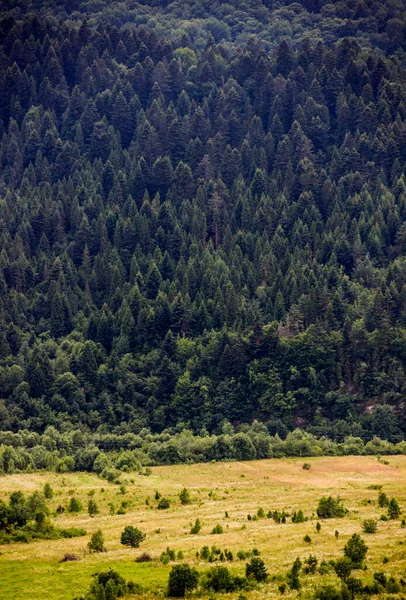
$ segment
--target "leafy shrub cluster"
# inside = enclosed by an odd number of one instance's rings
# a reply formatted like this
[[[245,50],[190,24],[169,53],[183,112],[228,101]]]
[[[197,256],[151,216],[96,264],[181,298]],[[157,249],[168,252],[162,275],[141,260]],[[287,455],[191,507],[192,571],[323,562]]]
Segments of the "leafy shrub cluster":
[[[89,592],[83,596],[78,596],[73,600],[98,600],[102,599],[114,600],[135,593],[140,594],[142,590],[141,586],[130,581],[126,581],[120,574],[112,569],[107,571],[94,574],[95,579],[90,588]]]
[[[49,510],[45,501],[45,497],[37,492],[26,498],[22,492],[12,492],[10,496],[8,504],[0,499],[0,543],[28,542],[34,539],[54,539],[80,537],[86,534],[86,530],[79,528],[72,528],[64,529],[54,526],[49,519]]]
[[[210,548],[206,545],[201,548],[201,550],[196,553],[196,557],[208,562],[225,561],[233,561],[233,554],[230,550],[226,549],[222,550],[213,544]]]
[[[323,496],[319,501],[317,509],[317,514],[319,518],[327,519],[332,518],[341,518],[345,516],[348,512],[342,504],[342,500],[339,498],[333,498],[332,496],[326,497]]]

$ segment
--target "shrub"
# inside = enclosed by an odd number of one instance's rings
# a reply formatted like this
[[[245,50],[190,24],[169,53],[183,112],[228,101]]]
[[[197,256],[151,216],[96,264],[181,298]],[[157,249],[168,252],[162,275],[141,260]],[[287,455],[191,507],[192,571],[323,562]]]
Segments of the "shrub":
[[[319,521],[318,523],[317,521],[316,528],[317,533],[320,533],[321,529],[321,525]]]
[[[167,547],[165,551],[161,553],[160,557],[160,561],[164,564],[168,564],[171,561],[175,561],[176,555],[175,551]]]
[[[197,587],[199,576],[198,571],[187,564],[182,564],[173,566],[169,575],[168,586],[168,596],[180,598],[185,596],[186,591],[191,591]]]
[[[52,499],[53,497],[53,492],[52,488],[49,483],[45,483],[43,490],[44,497],[47,499]]]
[[[117,469],[108,467],[103,469],[100,475],[103,479],[106,479],[109,483],[113,483],[117,481],[121,474],[121,472]]]
[[[135,562],[139,563],[150,562],[153,560],[151,556],[147,553],[145,552],[135,559]]]
[[[134,548],[139,547],[140,543],[145,539],[146,535],[141,532],[138,528],[131,526],[126,526],[121,535],[121,544]]]
[[[223,532],[223,527],[219,524],[218,524],[212,529],[211,534],[222,534]]]
[[[317,557],[310,554],[308,558],[304,560],[305,567],[304,568],[304,572],[307,574],[313,574],[317,571],[316,570],[318,564],[318,560]]]
[[[327,519],[329,518],[344,517],[347,511],[342,504],[342,500],[339,498],[333,498],[332,496],[320,498],[317,509],[317,514],[319,518]]]
[[[179,495],[179,498],[182,505],[187,505],[191,504],[191,497],[189,491],[185,488],[183,488]]]
[[[299,590],[301,586],[299,576],[300,571],[301,567],[301,562],[299,558],[296,558],[296,559],[293,564],[291,569],[288,571],[287,575],[287,579],[290,589],[292,589]]]
[[[91,538],[91,539],[88,544],[89,551],[92,552],[97,553],[106,552],[106,549],[104,545],[104,536],[101,530],[100,529],[94,533]]]
[[[250,561],[250,562],[246,564],[246,576],[247,578],[251,576],[258,582],[264,582],[267,578],[267,570],[264,561],[260,558],[254,556]]]
[[[79,500],[74,497],[72,497],[68,505],[68,512],[73,513],[77,513],[81,512],[83,508],[82,504]]]
[[[195,522],[191,527],[190,533],[193,534],[198,534],[200,531],[202,527],[201,521],[197,518]]]
[[[389,500],[385,492],[380,492],[378,496],[378,505],[382,508],[386,507],[389,503]]]
[[[350,560],[353,568],[357,569],[362,568],[363,562],[367,553],[368,548],[362,539],[358,534],[353,534],[351,538],[348,541],[344,548],[344,553],[346,557]]]
[[[203,587],[208,590],[216,592],[231,592],[241,587],[245,581],[243,578],[234,577],[230,572],[228,568],[224,566],[214,566],[205,573],[205,577],[203,583]]]
[[[56,532],[57,536],[62,538],[69,539],[86,535],[86,530],[82,528],[67,528],[63,529],[55,529],[55,534]]]
[[[65,553],[64,557],[58,562],[62,563],[65,562],[69,562],[78,561],[79,559],[75,554],[71,553]]]
[[[294,512],[291,518],[293,523],[301,523],[305,522],[305,519],[303,511],[301,509],[296,512]]]
[[[365,519],[362,523],[363,532],[366,534],[372,534],[376,533],[377,529],[377,521],[374,519]]]
[[[265,518],[265,512],[263,508],[261,506],[259,509],[258,507],[257,513],[257,517],[260,518]]]
[[[91,516],[93,516],[99,513],[98,507],[96,502],[92,499],[90,499],[88,503],[88,514]]]
[[[325,585],[316,589],[314,596],[315,600],[343,600],[342,594],[340,590],[331,585]]]
[[[306,543],[310,544],[312,541],[310,536],[309,535],[305,535],[303,539],[305,543]]]
[[[311,468],[311,464],[309,463],[305,463],[302,465],[302,469],[306,470],[310,470]]]
[[[336,560],[334,566],[337,576],[345,581],[351,574],[353,567],[351,560],[346,556]]]
[[[157,508],[160,510],[170,509],[170,502],[169,500],[165,498],[161,498],[158,503]]]
[[[398,519],[401,513],[400,508],[395,498],[393,498],[389,501],[388,508],[388,515],[389,519],[394,520]]]

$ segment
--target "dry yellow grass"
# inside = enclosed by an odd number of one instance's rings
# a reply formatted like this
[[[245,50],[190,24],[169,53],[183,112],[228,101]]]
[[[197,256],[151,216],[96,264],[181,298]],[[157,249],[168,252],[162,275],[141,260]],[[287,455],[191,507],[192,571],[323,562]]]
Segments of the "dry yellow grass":
[[[236,559],[236,551],[258,547],[271,575],[283,576],[297,556],[304,558],[311,553],[324,560],[338,557],[351,534],[361,532],[362,519],[377,518],[385,511],[377,506],[378,491],[367,487],[380,484],[388,496],[395,496],[406,510],[406,456],[388,457],[389,464],[385,465],[374,457],[334,457],[306,459],[311,465],[311,471],[302,470],[303,459],[268,460],[239,463],[224,463],[155,467],[150,477],[133,474],[123,474],[127,490],[123,496],[118,486],[85,473],[59,475],[50,473],[10,475],[0,478],[0,498],[6,499],[11,491],[20,490],[27,494],[42,489],[47,481],[54,489],[54,498],[48,503],[53,512],[59,504],[66,506],[72,494],[86,506],[92,489],[101,514],[90,518],[85,510],[77,515],[66,514],[52,519],[61,527],[84,527],[88,532],[86,538],[37,542],[0,546],[1,600],[43,600],[69,600],[88,589],[92,573],[110,566],[147,588],[148,594],[164,590],[170,568],[157,561],[145,564],[135,564],[134,558],[145,551],[157,559],[166,546],[183,551],[185,560],[204,570],[207,566],[196,559],[196,551],[206,544],[233,550],[235,561],[229,565],[237,572],[244,573],[244,563]],[[378,522],[378,533],[364,536],[369,547],[367,559],[368,571],[358,574],[364,579],[372,578],[373,570],[383,570],[398,578],[406,575],[406,537],[399,521]],[[350,513],[346,518],[321,521],[321,533],[316,532],[316,509],[319,498],[325,495],[341,496]],[[269,519],[247,520],[247,514],[255,515],[260,506],[267,512],[272,509],[291,511],[302,509],[309,520],[301,524],[276,524]],[[148,535],[139,550],[127,549],[120,544],[120,535],[124,527],[129,524],[137,526]],[[100,528],[103,532],[108,550],[107,554],[89,555],[85,551],[91,533]],[[249,598],[279,598],[278,583],[272,582],[248,593]],[[336,581],[335,575],[322,576],[303,576],[303,594],[307,594],[320,582]],[[172,503],[170,510],[156,510],[155,491],[170,499]],[[177,496],[183,487],[189,488],[194,504],[182,506]],[[113,502],[117,509],[123,500],[129,503],[125,515],[109,515],[109,503]],[[62,565],[58,562],[66,552],[77,553],[81,561]],[[198,517],[204,525],[198,535],[190,535],[190,525]],[[218,522],[223,526],[224,534],[212,535],[211,530]],[[313,539],[310,545],[302,540],[307,533]],[[387,564],[381,564],[384,556],[390,560]],[[297,592],[289,592],[286,597],[294,597]],[[333,533],[339,531],[338,541]]]

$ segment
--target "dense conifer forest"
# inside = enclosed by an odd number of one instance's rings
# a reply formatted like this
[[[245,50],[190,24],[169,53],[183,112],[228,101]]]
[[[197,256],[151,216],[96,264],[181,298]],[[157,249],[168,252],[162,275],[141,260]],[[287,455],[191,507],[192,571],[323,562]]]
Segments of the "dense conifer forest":
[[[339,442],[355,435],[366,443],[376,435],[396,444],[405,436],[406,352],[406,16],[404,2],[303,0],[295,3],[268,0],[194,1],[50,2],[9,0],[0,20],[0,430],[12,432],[28,429],[40,438],[44,431],[80,430],[87,435],[124,435],[175,434],[185,428],[201,435],[242,432],[256,420],[258,429],[283,438],[296,427]]]

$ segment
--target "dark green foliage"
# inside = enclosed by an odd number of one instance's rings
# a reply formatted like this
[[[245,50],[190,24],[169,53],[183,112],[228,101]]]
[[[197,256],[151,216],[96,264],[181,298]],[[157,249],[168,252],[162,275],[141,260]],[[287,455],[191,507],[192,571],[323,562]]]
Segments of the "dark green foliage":
[[[13,492],[10,496],[9,503],[0,500],[0,543],[6,544],[17,542],[28,542],[34,539],[54,539],[78,537],[86,535],[86,531],[80,528],[62,529],[54,526],[49,519],[49,511],[46,505],[44,497],[37,492],[26,498],[22,492]]]
[[[365,519],[362,523],[363,532],[367,534],[371,534],[376,533],[377,529],[377,521],[374,519]]]
[[[389,519],[395,520],[399,518],[401,511],[398,503],[396,499],[394,498],[393,498],[389,501],[388,506],[388,515]]]
[[[88,542],[88,547],[91,553],[92,552],[99,553],[101,552],[105,552],[106,550],[104,544],[104,536],[101,530],[98,530],[93,534],[89,543]]]
[[[328,584],[320,587],[316,589],[314,596],[315,600],[346,600],[346,597],[342,595],[342,590],[338,589],[333,586]]]
[[[264,582],[267,578],[267,570],[264,561],[260,558],[255,556],[251,558],[250,562],[246,564],[246,576],[247,578],[251,576],[258,582]]]
[[[322,450],[352,453],[389,453],[396,450],[377,438],[399,442],[406,432],[401,406],[406,392],[406,375],[403,344],[406,323],[404,298],[406,241],[405,176],[405,17],[402,2],[233,2],[230,9],[217,0],[203,7],[197,2],[110,3],[107,16],[104,2],[47,3],[40,0],[5,5],[1,22],[0,175],[0,381],[1,431],[44,433],[49,426],[63,433],[55,456],[47,444],[8,447],[0,461],[0,470],[11,474],[15,469],[96,470],[114,482],[114,467],[87,450],[84,439],[93,433],[98,450],[120,450],[120,439],[102,440],[101,425],[135,450],[144,445],[127,437],[143,432],[174,434],[181,423],[189,430],[219,434],[194,447],[165,439],[151,446],[150,464],[174,464],[191,460],[247,460],[275,455],[311,456],[314,439],[284,439],[297,421],[323,440]],[[119,469],[137,469],[137,462],[113,455]],[[256,420],[266,425],[262,431],[250,432],[246,425]],[[236,424],[237,431],[221,432],[225,418]],[[84,443],[72,443],[76,426]],[[365,414],[365,405],[373,398],[373,410]]]
[[[186,505],[191,504],[191,499],[190,492],[185,488],[183,488],[179,495],[179,498],[182,505]]]
[[[204,589],[219,593],[223,593],[232,592],[239,589],[244,586],[245,582],[244,578],[233,576],[227,567],[223,566],[218,566],[216,565],[205,572],[202,582]]]
[[[68,512],[73,513],[77,513],[81,512],[83,508],[82,504],[77,498],[73,497],[69,500],[68,507]]]
[[[378,505],[381,507],[387,507],[389,503],[389,500],[385,492],[380,492],[378,496]]]
[[[297,557],[293,564],[291,569],[287,572],[287,579],[290,589],[295,590],[299,590],[301,586],[300,578],[299,578],[301,567],[301,561]]]
[[[218,524],[214,526],[211,532],[213,534],[222,534],[223,532],[223,527],[219,524]]]
[[[301,523],[305,522],[305,519],[303,511],[300,508],[299,510],[294,512],[292,515],[292,522],[295,523]]]
[[[52,488],[49,483],[46,483],[43,490],[44,496],[47,499],[52,499],[53,497],[53,492]]]
[[[201,521],[197,518],[195,522],[191,527],[190,533],[193,534],[198,534],[200,531],[202,526]]]
[[[344,517],[347,511],[342,504],[342,500],[339,498],[334,498],[330,496],[320,498],[317,509],[317,514],[319,518],[327,519],[330,518]]]
[[[158,503],[156,507],[160,510],[164,510],[170,508],[170,503],[169,499],[163,498],[161,498]]]
[[[90,499],[88,503],[88,512],[90,516],[93,516],[99,513],[99,510],[96,502],[92,499]]]
[[[91,585],[90,590],[85,597],[78,597],[74,600],[100,600],[101,598],[110,600],[114,600],[130,594],[141,593],[141,589],[140,586],[132,582],[128,582],[117,572],[110,568],[108,571],[94,574],[95,581]]]
[[[168,597],[184,597],[187,592],[191,591],[197,587],[199,576],[198,571],[187,564],[181,564],[173,566],[169,574],[168,589]]]
[[[126,526],[122,533],[120,538],[121,544],[135,548],[139,547],[140,543],[145,539],[146,535],[142,533],[139,529],[133,526]]]
[[[354,567],[352,561],[348,556],[344,556],[344,557],[337,559],[334,564],[334,568],[338,577],[346,581],[350,575]]]
[[[308,558],[304,560],[304,565],[305,565],[303,569],[306,574],[312,574],[316,573],[317,566],[318,564],[318,560],[316,556],[310,554]]]
[[[368,547],[362,539],[358,534],[353,534],[346,544],[344,548],[344,554],[351,562],[352,568],[357,569],[362,568],[364,560],[368,550]]]

